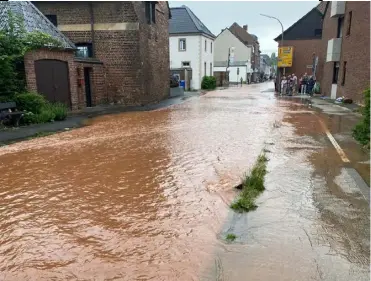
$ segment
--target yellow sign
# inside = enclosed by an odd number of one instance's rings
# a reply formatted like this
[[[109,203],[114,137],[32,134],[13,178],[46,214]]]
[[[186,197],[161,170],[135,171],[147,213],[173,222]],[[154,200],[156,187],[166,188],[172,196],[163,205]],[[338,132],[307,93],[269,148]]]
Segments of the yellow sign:
[[[278,53],[278,60],[277,65],[279,68],[288,67],[292,67],[293,55],[293,48],[292,46],[288,46],[286,47],[280,47]]]

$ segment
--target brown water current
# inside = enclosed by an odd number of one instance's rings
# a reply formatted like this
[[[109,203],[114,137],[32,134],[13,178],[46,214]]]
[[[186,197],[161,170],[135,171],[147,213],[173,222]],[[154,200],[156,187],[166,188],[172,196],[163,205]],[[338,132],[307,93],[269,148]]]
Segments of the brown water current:
[[[274,83],[263,83],[213,92],[177,105],[149,112],[124,113],[96,118],[86,127],[45,137],[22,142],[0,148],[1,181],[0,190],[0,280],[262,280],[266,281],[287,280],[369,280],[369,206],[349,177],[346,168],[354,167],[365,179],[369,178],[369,157],[350,136],[350,130],[358,119],[350,114],[331,115],[310,108],[300,100],[276,98],[272,89]],[[266,180],[266,190],[258,199],[258,210],[247,214],[235,214],[228,206],[238,193],[233,188],[253,165],[258,155],[265,148],[269,159]],[[351,161],[348,166],[344,165],[318,123],[318,117],[324,121]],[[238,238],[232,243],[226,243],[226,233],[234,233]]]

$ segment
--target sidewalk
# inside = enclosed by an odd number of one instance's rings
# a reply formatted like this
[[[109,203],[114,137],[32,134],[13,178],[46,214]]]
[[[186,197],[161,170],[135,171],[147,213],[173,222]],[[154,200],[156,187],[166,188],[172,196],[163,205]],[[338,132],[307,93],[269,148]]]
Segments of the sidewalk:
[[[280,98],[291,99],[300,99],[302,103],[304,103],[311,107],[317,108],[328,114],[341,114],[339,115],[348,114],[352,114],[352,113],[360,117],[361,115],[359,112],[360,106],[356,104],[343,104],[334,103],[335,100],[321,98],[321,96],[315,96],[311,97],[308,95],[296,95],[292,96],[279,96]]]
[[[181,103],[190,98],[199,96],[200,92],[185,92],[184,95],[167,99],[160,102],[143,106],[108,105],[99,105],[94,107],[82,109],[78,111],[70,112],[66,120],[62,121],[41,124],[37,124],[12,128],[8,128],[0,131],[0,146],[18,141],[24,140],[31,137],[37,136],[37,134],[58,132],[80,127],[84,126],[87,119],[103,115],[116,114],[125,112],[142,111],[149,111],[158,109]]]

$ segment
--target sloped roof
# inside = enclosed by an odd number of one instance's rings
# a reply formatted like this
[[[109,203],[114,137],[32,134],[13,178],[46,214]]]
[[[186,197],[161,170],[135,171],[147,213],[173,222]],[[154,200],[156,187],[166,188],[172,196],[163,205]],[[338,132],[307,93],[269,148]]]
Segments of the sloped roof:
[[[9,11],[13,13],[21,16],[24,20],[24,25],[27,32],[38,31],[45,33],[50,35],[61,42],[63,47],[67,49],[76,49],[75,45],[53,25],[32,3],[28,1],[8,1],[6,2],[0,2],[0,29],[4,29],[8,27],[9,19]]]
[[[316,7],[320,12],[321,14],[325,14],[325,12],[328,1],[321,1],[319,5],[316,6]]]
[[[265,54],[261,54],[260,56],[262,60],[263,59],[264,62],[269,65],[271,64],[271,60],[269,56],[270,55]]]
[[[250,34],[248,32],[235,22],[229,28],[230,32],[236,36],[240,41],[246,45],[251,45],[256,42],[257,43],[258,43],[256,39],[257,39],[257,37]]]
[[[318,12],[319,13],[323,16],[325,12],[328,1],[324,2],[325,1],[321,1],[321,3],[317,5],[317,6],[312,9],[296,22],[288,28],[289,29],[284,30],[284,34],[291,30],[292,29],[302,21],[311,13],[314,11]],[[283,34],[280,34],[273,40],[277,41],[281,39],[281,35]]]
[[[171,13],[171,18],[169,21],[169,34],[178,34],[193,33],[204,34],[209,36],[215,39],[215,36],[198,18],[188,7],[183,5],[182,7],[176,7],[170,9]]]

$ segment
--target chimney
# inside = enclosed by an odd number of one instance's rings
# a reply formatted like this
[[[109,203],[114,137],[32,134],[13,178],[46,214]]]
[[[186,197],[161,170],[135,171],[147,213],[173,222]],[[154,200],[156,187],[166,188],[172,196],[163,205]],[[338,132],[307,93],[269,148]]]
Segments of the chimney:
[[[248,30],[248,26],[247,25],[243,25],[243,29],[247,32]]]

